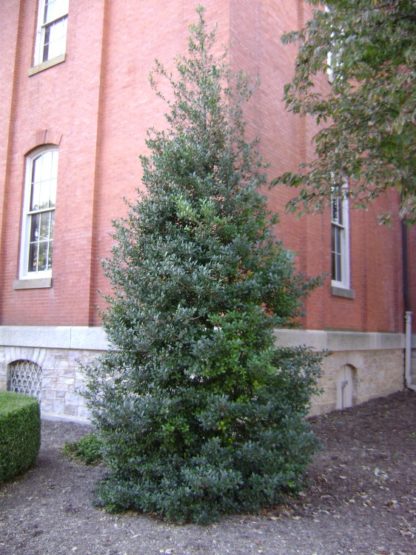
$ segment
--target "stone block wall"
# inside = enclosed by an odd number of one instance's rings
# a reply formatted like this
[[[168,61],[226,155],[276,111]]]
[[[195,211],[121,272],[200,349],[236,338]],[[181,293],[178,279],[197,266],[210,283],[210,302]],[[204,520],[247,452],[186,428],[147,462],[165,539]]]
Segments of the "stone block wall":
[[[317,415],[365,402],[373,398],[385,396],[404,389],[403,350],[399,349],[392,350],[352,351],[346,351],[334,352],[324,360],[320,382],[322,394],[312,399],[311,415]],[[351,384],[346,385],[351,388],[351,403],[343,403],[341,390],[346,368],[350,370]]]
[[[42,370],[40,397],[41,413],[43,417],[55,417],[78,421],[88,421],[89,416],[84,399],[81,394],[85,388],[85,378],[79,363],[88,364],[97,356],[98,352],[87,350],[76,350],[50,349],[27,347],[2,347],[0,351],[0,389],[6,389],[9,364],[18,361],[25,361],[34,362],[40,366]]]
[[[88,421],[89,416],[84,399],[81,394],[85,387],[85,377],[81,368],[81,364],[87,364],[93,361],[99,353],[105,351],[108,347],[107,339],[102,328],[83,327],[47,326],[38,327],[32,326],[0,326],[0,389],[6,389],[10,365],[19,361],[25,361],[37,364],[41,369],[41,384],[40,391],[41,413],[43,417],[54,417],[77,421]]]

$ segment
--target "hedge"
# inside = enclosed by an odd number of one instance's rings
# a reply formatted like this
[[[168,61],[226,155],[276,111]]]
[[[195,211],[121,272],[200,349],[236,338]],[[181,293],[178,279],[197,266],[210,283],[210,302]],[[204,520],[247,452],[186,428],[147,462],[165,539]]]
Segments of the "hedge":
[[[40,410],[38,401],[34,398],[11,392],[0,392],[0,482],[8,480],[25,471],[34,464],[40,448]]]

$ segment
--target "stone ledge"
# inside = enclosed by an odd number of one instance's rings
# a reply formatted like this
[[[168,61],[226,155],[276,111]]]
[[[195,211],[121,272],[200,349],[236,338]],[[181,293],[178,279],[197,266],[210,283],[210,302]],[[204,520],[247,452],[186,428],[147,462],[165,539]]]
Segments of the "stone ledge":
[[[62,54],[54,58],[41,63],[36,65],[32,67],[28,70],[28,75],[30,76],[35,75],[45,70],[62,63],[65,62],[66,58],[66,54]]]
[[[0,346],[17,347],[29,347],[49,349],[90,350],[97,351],[103,351],[108,349],[109,344],[105,333],[103,327],[73,326],[0,326]]]
[[[108,349],[109,343],[102,327],[75,326],[0,326],[0,346],[7,347],[28,347],[48,349],[59,349],[103,351]],[[275,334],[278,343],[282,346],[291,346],[306,345],[318,350],[341,351],[351,351],[404,349],[405,338],[404,334],[398,333],[364,332],[336,331],[289,329],[276,329]],[[416,346],[416,335],[413,335],[413,345]]]
[[[279,345],[291,347],[301,345],[305,345],[318,350],[327,350],[335,352],[340,351],[355,351],[404,349],[405,343],[405,338],[403,333],[362,332],[336,331],[312,330],[289,329],[278,329],[274,332]]]
[[[13,285],[13,289],[18,290],[34,289],[47,288],[52,288],[52,278],[48,278],[44,278],[22,279],[18,279],[14,280]]]
[[[354,298],[355,300],[355,292],[353,289],[340,287],[336,286],[331,286],[331,294],[334,296],[340,297],[353,300]]]

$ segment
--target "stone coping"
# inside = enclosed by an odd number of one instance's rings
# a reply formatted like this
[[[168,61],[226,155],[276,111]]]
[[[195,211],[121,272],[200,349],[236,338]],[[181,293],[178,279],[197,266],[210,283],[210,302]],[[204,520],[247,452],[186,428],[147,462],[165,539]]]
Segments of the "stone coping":
[[[305,345],[320,350],[326,350],[334,352],[340,351],[375,350],[381,350],[404,349],[405,345],[405,337],[404,333],[364,332],[321,330],[281,329],[276,329],[275,334],[278,344],[284,346],[290,346]],[[413,337],[413,347],[416,347],[416,334]]]
[[[0,326],[0,346],[6,347],[31,347],[57,349],[102,351],[110,347],[103,327],[73,326]],[[285,346],[307,345],[318,350],[340,351],[359,350],[380,350],[403,349],[405,345],[405,337],[403,333],[362,332],[320,330],[284,329],[277,329],[275,333],[278,344]],[[416,348],[416,335],[412,335],[413,348]]]
[[[74,326],[0,326],[0,346],[17,347],[30,347],[56,349],[85,350],[102,351],[107,349],[109,345],[106,335],[102,327]]]

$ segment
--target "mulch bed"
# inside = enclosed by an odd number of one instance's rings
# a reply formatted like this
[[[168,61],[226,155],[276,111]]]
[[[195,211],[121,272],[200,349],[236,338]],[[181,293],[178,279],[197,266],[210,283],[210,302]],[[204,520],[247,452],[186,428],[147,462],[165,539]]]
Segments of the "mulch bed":
[[[106,470],[101,467],[87,467],[65,458],[60,450],[66,441],[74,441],[88,431],[87,427],[71,423],[44,421],[42,431],[42,447],[36,466],[17,480],[0,486],[0,555],[116,555],[273,554],[332,555],[349,553],[363,555],[411,555],[416,553],[416,392],[402,392],[386,398],[372,401],[357,407],[312,419],[312,424],[324,447],[310,466],[304,490],[297,500],[261,514],[227,517],[214,525],[203,527],[193,525],[175,526],[135,513],[110,515],[92,506],[93,485]]]

